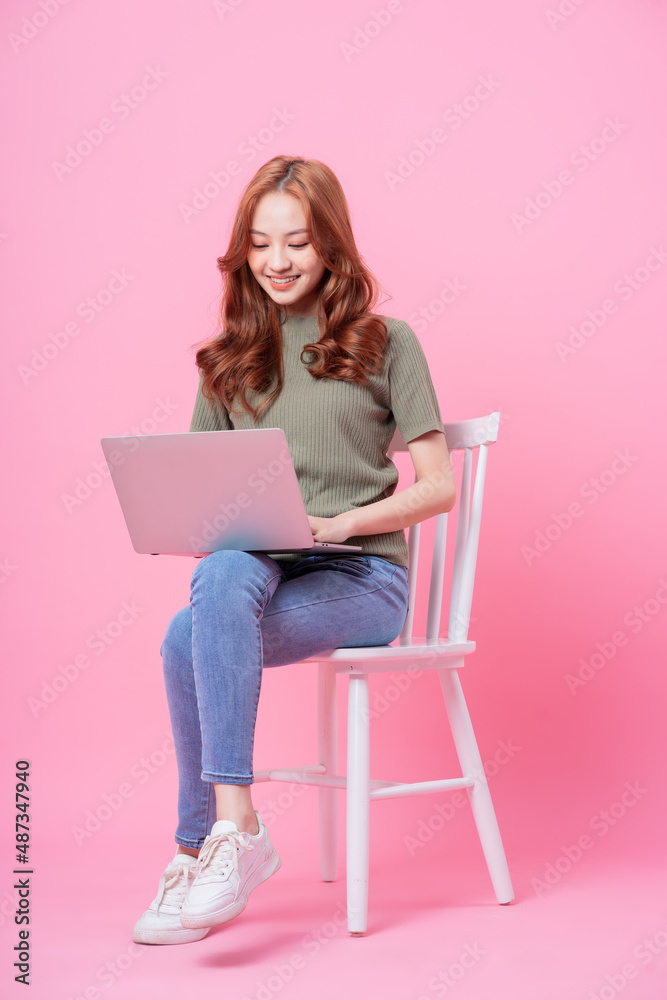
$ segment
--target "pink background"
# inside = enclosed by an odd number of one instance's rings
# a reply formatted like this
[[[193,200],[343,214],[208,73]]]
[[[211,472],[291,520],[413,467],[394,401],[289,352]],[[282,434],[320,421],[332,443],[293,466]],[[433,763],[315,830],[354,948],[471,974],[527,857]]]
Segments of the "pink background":
[[[33,997],[176,997],[341,996],[497,998],[660,998],[667,978],[667,909],[664,892],[664,663],[667,575],[664,553],[664,290],[667,276],[664,113],[666,6],[654,0],[531,2],[310,2],[67,3],[8,2],[2,6],[5,166],[1,251],[8,276],[2,380],[6,520],[0,578],[6,614],[2,780],[2,996],[23,995],[13,980],[12,806],[15,759],[31,760]],[[499,443],[491,449],[471,635],[479,645],[462,678],[483,757],[493,763],[503,740],[514,755],[488,772],[517,897],[512,907],[497,907],[467,805],[417,850],[406,846],[448,796],[417,797],[373,805],[369,933],[353,940],[335,918],[345,897],[343,837],[339,881],[320,883],[316,847],[317,794],[293,795],[287,785],[255,785],[256,807],[275,816],[270,828],[284,865],[238,920],[192,946],[150,949],[131,945],[131,931],[174,848],[176,769],[158,651],[167,620],[187,602],[192,560],[138,557],[132,550],[110,481],[95,473],[103,434],[188,430],[197,383],[191,346],[213,333],[219,289],[216,267],[241,190],[261,163],[282,152],[321,159],[334,169],[347,193],[359,248],[391,298],[379,310],[412,323],[427,354],[445,421],[502,411]],[[415,683],[373,723],[373,774],[404,779],[437,777],[456,770],[435,674]],[[264,674],[254,768],[315,761],[315,672],[304,663]],[[121,796],[122,802],[90,837],[77,837],[88,813]],[[66,171],[53,166],[105,119],[88,154]],[[48,705],[35,706],[55,679],[74,662],[84,665]],[[451,988],[441,976],[475,946],[480,957]],[[236,174],[194,196],[233,160]],[[135,609],[130,625],[114,628],[124,603]],[[94,633],[111,625],[117,637],[101,648]],[[70,501],[80,479],[94,484],[78,503]],[[372,697],[382,696],[390,677],[371,679]],[[104,293],[115,271],[125,276],[112,297]],[[290,978],[284,968],[295,953],[303,959]],[[402,460],[401,488],[411,483],[411,467]],[[342,735],[346,684],[339,681]],[[101,294],[93,319],[84,302]]]

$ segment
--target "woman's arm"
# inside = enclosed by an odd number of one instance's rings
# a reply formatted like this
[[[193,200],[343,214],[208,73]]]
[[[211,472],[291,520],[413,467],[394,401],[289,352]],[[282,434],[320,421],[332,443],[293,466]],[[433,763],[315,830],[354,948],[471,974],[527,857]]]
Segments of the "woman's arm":
[[[456,488],[445,436],[442,431],[432,430],[410,441],[407,445],[418,480],[412,485],[384,499],[357,509],[346,511],[332,518],[308,517],[315,541],[343,542],[348,538],[361,535],[392,532],[412,525],[439,513],[451,510],[456,502]]]

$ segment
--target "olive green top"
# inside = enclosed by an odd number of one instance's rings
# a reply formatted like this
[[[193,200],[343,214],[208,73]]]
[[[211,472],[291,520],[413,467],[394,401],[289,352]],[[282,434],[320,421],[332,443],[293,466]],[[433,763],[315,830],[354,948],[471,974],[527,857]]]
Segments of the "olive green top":
[[[397,426],[406,443],[431,430],[444,430],[438,404],[425,355],[417,336],[406,322],[383,316],[388,331],[383,372],[370,376],[367,387],[345,380],[313,377],[299,355],[307,343],[320,340],[317,317],[286,317],[282,323],[284,382],[280,395],[255,423],[251,414],[244,411],[231,413],[217,402],[209,402],[202,396],[200,379],[190,431],[205,431],[278,427],[284,431],[308,516],[331,517],[348,510],[359,508],[393,495],[398,481],[398,471],[386,453]],[[376,555],[407,568],[408,552],[404,528],[392,532],[349,537],[344,543],[361,545],[363,554]],[[304,558],[303,553],[280,553],[273,556],[289,562]],[[250,390],[246,398],[254,406],[265,397]],[[276,386],[275,376],[268,392]]]

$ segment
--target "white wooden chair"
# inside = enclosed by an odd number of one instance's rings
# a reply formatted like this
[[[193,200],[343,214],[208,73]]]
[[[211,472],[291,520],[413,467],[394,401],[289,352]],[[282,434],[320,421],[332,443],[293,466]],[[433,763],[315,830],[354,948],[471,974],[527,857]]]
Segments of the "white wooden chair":
[[[420,523],[409,528],[409,612],[402,632],[391,645],[332,649],[300,662],[318,662],[318,764],[258,771],[254,776],[256,782],[271,780],[319,785],[320,851],[321,878],[326,882],[337,879],[337,821],[338,789],[346,788],[347,812],[347,904],[348,932],[363,935],[367,927],[369,848],[369,808],[371,800],[466,788],[495,894],[499,903],[508,904],[515,896],[482,762],[458,674],[466,656],[474,652],[476,644],[468,636],[479,536],[488,446],[496,441],[501,414],[496,412],[480,418],[443,425],[450,452],[465,451],[455,510],[458,514],[449,601],[447,638],[440,638],[448,513],[437,514],[431,569],[425,637],[413,637],[420,531]],[[371,779],[369,771],[369,673],[399,672],[401,668],[434,669],[438,672],[462,776],[409,783]],[[348,703],[347,775],[337,775],[336,674],[349,676]],[[397,430],[388,453],[408,450]],[[478,450],[478,457],[473,478],[473,452]]]

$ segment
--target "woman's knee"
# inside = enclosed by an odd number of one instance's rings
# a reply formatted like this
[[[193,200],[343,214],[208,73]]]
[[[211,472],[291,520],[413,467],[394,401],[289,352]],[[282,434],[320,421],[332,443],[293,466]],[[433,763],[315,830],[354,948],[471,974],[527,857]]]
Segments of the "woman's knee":
[[[242,575],[253,563],[254,557],[251,553],[239,550],[222,549],[213,552],[198,561],[192,575],[193,583],[201,578],[224,576],[235,578],[240,574]]]
[[[192,659],[192,618],[191,609],[189,605],[173,616],[167,627],[161,647],[160,652],[165,663]]]
[[[281,575],[281,570],[277,563],[265,554],[248,552],[241,550],[218,550],[201,559],[193,572],[191,582],[191,606],[204,599],[211,599],[222,608],[233,613],[235,608],[245,605],[248,599],[256,603],[272,593]]]

